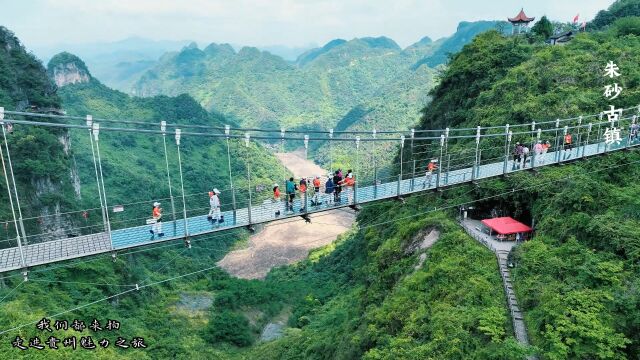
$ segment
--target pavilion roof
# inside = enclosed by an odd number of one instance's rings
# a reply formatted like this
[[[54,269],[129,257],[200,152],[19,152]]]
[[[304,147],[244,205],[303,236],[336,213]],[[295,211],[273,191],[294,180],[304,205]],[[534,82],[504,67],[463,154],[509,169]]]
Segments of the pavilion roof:
[[[529,232],[534,230],[530,227],[510,217],[501,217],[499,218],[495,218],[482,220],[483,224],[499,234],[507,235],[516,233]]]
[[[528,17],[524,12],[522,8],[521,10],[516,17],[510,18],[507,20],[513,23],[527,23],[532,21],[535,20],[535,17]]]

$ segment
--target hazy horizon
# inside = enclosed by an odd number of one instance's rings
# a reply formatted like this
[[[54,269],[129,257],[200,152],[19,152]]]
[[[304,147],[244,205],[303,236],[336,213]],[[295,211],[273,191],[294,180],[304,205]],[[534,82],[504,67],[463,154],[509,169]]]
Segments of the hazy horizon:
[[[453,34],[460,21],[503,20],[517,14],[523,6],[526,14],[539,19],[543,14],[557,21],[571,21],[576,14],[580,14],[580,21],[592,19],[599,10],[607,8],[613,1],[593,0],[556,2],[552,0],[524,0],[516,4],[508,0],[499,0],[488,3],[469,0],[398,0],[391,4],[382,0],[321,1],[299,0],[254,1],[244,0],[226,3],[222,0],[192,0],[181,2],[166,0],[140,0],[133,2],[114,0],[91,2],[79,0],[26,0],[18,2],[0,0],[4,10],[0,15],[0,23],[11,30],[30,48],[42,48],[73,44],[77,45],[119,41],[134,37],[158,41],[195,41],[202,47],[212,43],[228,43],[243,46],[267,47],[282,46],[287,48],[321,46],[332,39],[341,38],[348,40],[353,38],[387,36],[404,48],[427,35],[434,40]]]

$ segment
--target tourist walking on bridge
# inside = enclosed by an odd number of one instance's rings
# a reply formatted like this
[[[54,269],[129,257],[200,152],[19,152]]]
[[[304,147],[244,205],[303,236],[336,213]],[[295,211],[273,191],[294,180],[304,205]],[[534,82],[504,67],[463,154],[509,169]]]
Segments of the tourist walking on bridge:
[[[279,186],[278,184],[274,184],[273,189],[273,195],[274,213],[275,217],[281,216],[280,215],[280,207],[279,209],[281,199],[280,198],[281,194],[280,193]]]
[[[155,236],[156,233],[159,237],[161,237],[165,235],[162,231],[162,208],[160,208],[161,203],[157,202],[154,202],[152,212],[152,216],[151,223],[153,224],[150,233]]]
[[[302,177],[299,183],[299,187],[298,189],[300,192],[300,200],[302,204],[300,209],[300,213],[306,211],[307,203],[307,179],[303,178]]]
[[[542,159],[542,163],[544,164],[546,160],[546,156],[548,152],[548,151],[551,146],[550,142],[547,140],[543,145]]]
[[[639,131],[640,129],[640,125],[636,123],[633,123],[630,128],[630,142],[633,143],[637,140]]]
[[[535,160],[532,161],[532,168],[533,166],[533,161],[534,161],[539,164],[543,162],[543,156],[544,146],[540,140],[538,140],[536,144],[535,144],[533,148],[534,152],[534,156]]]
[[[426,169],[425,178],[423,184],[423,189],[426,188],[431,187],[431,182],[433,174],[433,173],[437,168],[437,164],[438,160],[432,159],[428,164]]]
[[[513,153],[513,160],[512,171],[521,166],[521,162],[523,154],[523,146],[518,142],[517,142],[514,148]]]
[[[318,174],[313,180],[314,195],[312,201],[312,205],[314,206],[318,206],[321,204],[320,197],[320,188],[321,184],[320,177]]]
[[[528,147],[527,146],[523,146],[522,151],[523,160],[522,162],[523,166],[521,167],[526,168],[527,160],[530,151]]]
[[[289,211],[293,212],[293,204],[295,197],[295,192],[297,187],[292,176],[287,182],[286,181],[285,188],[287,196],[287,211]]]
[[[333,176],[334,192],[334,201],[337,205],[341,202],[341,198],[342,184],[343,179],[341,174],[342,172],[343,171],[339,170],[337,172],[336,170],[334,177]]]
[[[353,170],[348,170],[345,178],[343,181],[343,185],[345,186],[345,190],[347,194],[347,199],[349,204],[353,203],[353,198],[355,182],[355,177],[352,171]]]
[[[570,133],[568,133],[564,135],[564,142],[563,140],[564,146],[564,150],[563,159],[566,159],[567,157],[567,150],[569,151],[568,153],[568,157],[572,156],[571,155],[572,147],[572,137]]]
[[[219,223],[223,222],[221,216],[220,207],[221,205],[219,197],[220,191],[215,187],[209,194],[210,210],[207,219],[213,223]]]
[[[328,178],[325,184],[325,194],[327,194],[327,205],[332,205],[334,201],[334,195],[335,187],[334,185],[332,175],[334,174],[328,173]]]

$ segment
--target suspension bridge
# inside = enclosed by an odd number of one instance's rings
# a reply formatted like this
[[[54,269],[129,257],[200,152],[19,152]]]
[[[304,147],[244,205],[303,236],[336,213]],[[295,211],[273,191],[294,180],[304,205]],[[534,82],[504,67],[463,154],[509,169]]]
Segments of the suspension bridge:
[[[1,163],[13,218],[4,224],[11,224],[12,231],[0,245],[0,273],[105,253],[117,254],[121,250],[181,239],[190,247],[190,238],[236,228],[253,226],[287,218],[302,217],[309,221],[309,214],[347,207],[356,208],[362,204],[428,191],[432,191],[455,185],[566,162],[635,147],[640,144],[635,132],[640,107],[618,109],[605,117],[603,113],[563,119],[502,126],[400,131],[336,131],[332,130],[294,131],[169,124],[127,120],[95,119],[89,115],[85,117],[0,110],[3,140]],[[77,209],[48,216],[64,217],[95,211],[101,213],[102,223],[69,231],[44,230],[42,226],[24,224],[40,217],[23,218],[7,134],[18,126],[52,127],[86,132],[90,142],[96,185],[100,206],[92,209]],[[236,140],[238,149],[258,140],[281,142],[283,150],[286,141],[301,141],[307,150],[310,140],[328,144],[347,143],[355,149],[352,161],[356,181],[353,187],[345,188],[340,199],[332,202],[333,196],[324,193],[324,183],[317,199],[311,191],[297,194],[291,210],[287,209],[284,201],[274,201],[256,193],[252,183],[251,157],[245,157],[247,188],[235,187],[231,164],[231,140]],[[109,190],[105,185],[99,135],[106,133],[134,133],[162,138],[169,198],[147,200],[109,206]],[[227,187],[221,190],[228,200],[221,205],[222,222],[211,222],[207,217],[209,208],[203,205],[203,194],[185,194],[180,143],[196,136],[226,142],[229,178]],[[138,206],[147,213],[154,201],[170,202],[172,208],[163,215],[163,235],[150,234],[151,225],[145,223],[145,218],[130,218],[124,221],[122,213]],[[375,146],[381,143],[392,144],[399,152],[400,161],[394,165],[398,174],[380,177],[376,169]],[[178,161],[178,180],[172,185],[171,171],[167,154],[167,137],[175,145]],[[531,149],[529,156],[521,161],[515,161],[511,154],[516,143],[523,143]],[[549,141],[550,149],[538,154],[532,149],[540,141]],[[425,169],[426,162],[436,161],[438,165],[429,175]],[[569,133],[574,139],[569,147],[564,145],[563,139]],[[619,129],[620,138],[611,138],[611,129]],[[365,173],[363,169],[372,162],[375,170]]]

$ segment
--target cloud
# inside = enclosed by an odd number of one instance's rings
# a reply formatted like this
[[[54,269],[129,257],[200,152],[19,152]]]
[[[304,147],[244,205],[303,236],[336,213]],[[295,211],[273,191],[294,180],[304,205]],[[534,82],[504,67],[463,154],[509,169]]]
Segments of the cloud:
[[[530,16],[548,15],[552,19],[570,21],[577,12],[584,18],[592,18],[597,10],[607,7],[601,0],[523,0],[515,6],[511,0],[478,1],[474,0],[216,0],[102,0],[98,1],[76,0],[28,0],[14,1],[0,0],[4,2],[0,16],[0,22],[15,31],[25,43],[39,45],[76,42],[114,41],[133,35],[155,39],[179,40],[192,39],[203,45],[213,42],[224,42],[253,45],[282,44],[292,46],[313,43],[321,44],[333,39],[384,35],[392,38],[404,47],[426,35],[436,39],[453,33],[459,21],[505,19],[516,14],[522,5]]]

